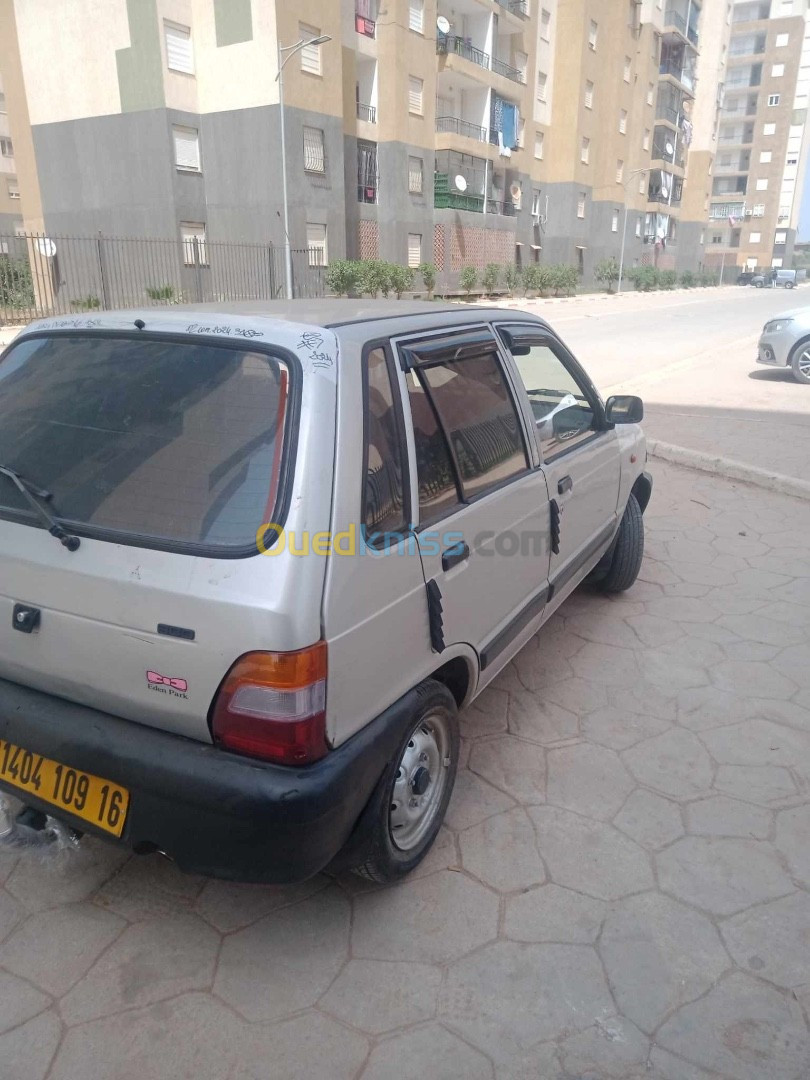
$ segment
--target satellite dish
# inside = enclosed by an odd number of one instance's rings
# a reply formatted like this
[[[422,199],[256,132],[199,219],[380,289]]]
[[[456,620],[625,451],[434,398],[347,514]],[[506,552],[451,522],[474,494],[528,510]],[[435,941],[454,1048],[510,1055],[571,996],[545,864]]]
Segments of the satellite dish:
[[[513,199],[520,198],[521,194],[521,189],[520,185],[516,181],[510,185],[510,194]]]
[[[662,184],[661,189],[661,193],[664,198],[669,198],[669,186],[665,184]]]
[[[56,245],[51,239],[44,237],[36,239],[35,244],[38,251],[41,255],[49,258],[54,257],[56,253]]]
[[[442,34],[448,34],[450,30],[450,24],[448,20],[445,16],[439,15],[437,18],[436,23],[438,31]]]
[[[454,185],[456,189],[460,192],[465,192],[467,188],[467,182],[464,176],[459,174],[454,177]]]
[[[668,155],[671,156],[674,152],[674,147],[671,142],[667,142],[665,148]]]

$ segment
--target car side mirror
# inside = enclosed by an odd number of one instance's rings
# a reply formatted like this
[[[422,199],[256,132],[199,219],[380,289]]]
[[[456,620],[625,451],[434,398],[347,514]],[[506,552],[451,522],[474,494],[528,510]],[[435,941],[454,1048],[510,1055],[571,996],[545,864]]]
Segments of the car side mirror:
[[[616,395],[610,397],[606,403],[605,416],[608,423],[615,424],[624,424],[639,423],[643,420],[644,412],[643,402],[641,398],[633,395]]]

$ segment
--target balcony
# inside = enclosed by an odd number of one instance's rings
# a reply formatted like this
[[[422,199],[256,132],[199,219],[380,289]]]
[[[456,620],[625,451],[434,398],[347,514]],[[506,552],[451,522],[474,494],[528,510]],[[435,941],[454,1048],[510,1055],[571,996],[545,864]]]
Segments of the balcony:
[[[668,205],[674,207],[680,206],[683,188],[683,180],[666,171],[654,169],[650,171],[648,190],[648,202]]]
[[[678,81],[690,94],[694,92],[696,77],[696,58],[695,53],[681,42],[673,43],[665,41],[662,46],[659,70],[660,75],[670,76]]]
[[[357,33],[372,39],[376,37],[376,25],[375,21],[360,14],[356,14],[355,21],[355,28]]]
[[[453,209],[484,214],[484,194],[473,194],[468,191],[462,192],[451,189],[449,175],[442,173],[434,173],[434,209]],[[503,201],[486,197],[486,214],[514,217],[517,213],[514,203],[508,200]]]
[[[731,116],[742,117],[755,116],[757,111],[758,99],[757,95],[749,95],[745,98],[740,98],[729,101],[722,107],[721,112],[723,116]]]
[[[436,52],[440,55],[446,55],[453,54],[458,55],[475,65],[518,83],[525,84],[525,74],[518,69],[494,57],[482,50],[472,45],[470,39],[452,34],[443,35],[439,34],[436,41]]]
[[[732,203],[715,204],[710,207],[709,214],[709,220],[725,220],[730,218],[741,219],[747,215],[748,211],[747,205],[743,202],[736,202]]]
[[[377,150],[377,143],[358,140],[357,148],[358,202],[376,204],[379,184]]]
[[[686,159],[682,139],[668,128],[656,128],[653,136],[652,159],[663,161],[682,169],[685,165]]]
[[[665,11],[664,23],[665,31],[673,29],[684,39],[697,49],[699,38],[697,26],[697,19],[692,19],[688,23],[686,16],[679,11],[674,5],[668,5]]]
[[[376,123],[376,107],[356,101],[356,115],[359,120],[374,124]]]
[[[524,18],[528,18],[530,14],[528,0],[496,0],[497,4],[513,14]]]
[[[721,154],[716,157],[714,171],[716,175],[727,174],[746,173],[750,170],[751,158],[750,152],[746,152],[734,155],[728,154]]]
[[[449,116],[436,116],[436,132],[460,135],[480,142],[497,144],[497,133],[487,127],[483,127],[457,117]]]
[[[761,85],[762,77],[762,63],[743,65],[736,67],[731,67],[728,71],[725,85],[727,91],[731,91],[751,87],[757,87]]]
[[[733,127],[721,128],[718,138],[718,142],[724,146],[747,145],[753,143],[754,133],[754,124],[747,124],[743,127]]]

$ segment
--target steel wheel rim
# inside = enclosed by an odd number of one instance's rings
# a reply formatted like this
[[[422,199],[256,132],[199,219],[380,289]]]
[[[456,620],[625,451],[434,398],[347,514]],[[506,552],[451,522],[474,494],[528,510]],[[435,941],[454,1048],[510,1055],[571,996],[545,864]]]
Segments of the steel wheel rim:
[[[389,832],[394,846],[402,851],[411,851],[420,844],[433,825],[439,812],[447,785],[450,763],[450,736],[445,718],[440,713],[430,713],[415,727],[400,759],[394,781],[389,812]]]
[[[803,377],[810,379],[810,349],[805,349],[800,355],[798,361],[798,368]]]

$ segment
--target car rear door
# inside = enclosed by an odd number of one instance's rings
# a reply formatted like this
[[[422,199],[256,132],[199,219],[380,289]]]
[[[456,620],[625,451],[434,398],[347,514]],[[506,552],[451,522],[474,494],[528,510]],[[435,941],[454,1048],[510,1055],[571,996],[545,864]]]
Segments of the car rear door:
[[[412,501],[417,522],[417,537],[427,586],[433,648],[438,652],[457,642],[469,643],[479,653],[482,682],[487,682],[539,625],[548,592],[549,504],[545,478],[527,430],[524,410],[497,338],[489,325],[401,341],[398,348],[407,387],[406,428],[411,457]]]
[[[527,396],[550,496],[551,550],[549,580],[555,606],[576,587],[611,540],[617,527],[617,509],[620,481],[620,457],[615,430],[605,421],[603,404],[593,384],[564,344],[547,328],[534,324],[503,323],[497,327],[511,354],[515,369]]]

